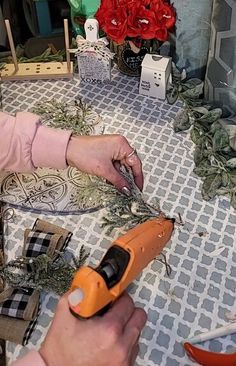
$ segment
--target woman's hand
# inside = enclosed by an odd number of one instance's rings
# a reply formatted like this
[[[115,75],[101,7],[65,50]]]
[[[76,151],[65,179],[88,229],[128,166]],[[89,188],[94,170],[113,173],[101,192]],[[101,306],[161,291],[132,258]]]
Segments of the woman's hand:
[[[143,174],[141,161],[124,136],[118,135],[103,135],[101,136],[72,136],[69,142],[67,150],[67,163],[71,166],[73,166],[86,173],[104,178],[114,185],[118,189],[129,195],[130,189],[129,184],[120,172],[120,166],[123,165],[131,169],[136,184],[141,191],[143,188]]]
[[[113,305],[109,311],[101,317],[97,317],[87,320],[80,320],[73,316],[69,309],[67,295],[64,295],[60,301],[53,321],[45,340],[39,351],[47,366],[112,366],[129,366],[133,365],[139,351],[139,347],[138,343],[140,334],[146,322],[146,313],[141,309],[135,307],[133,302],[128,294],[123,294]]]

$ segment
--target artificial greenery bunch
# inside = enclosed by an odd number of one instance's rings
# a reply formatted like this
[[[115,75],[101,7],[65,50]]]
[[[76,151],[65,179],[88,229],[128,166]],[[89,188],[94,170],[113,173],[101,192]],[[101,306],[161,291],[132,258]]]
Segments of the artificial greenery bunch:
[[[91,106],[81,101],[81,99],[75,100],[71,103],[63,101],[58,102],[54,99],[40,102],[36,104],[32,111],[37,114],[41,116],[43,123],[48,124],[52,127],[65,129],[66,130],[71,130],[78,135],[89,135],[93,133],[95,126],[101,122],[101,118],[94,112]]]
[[[122,171],[124,176],[129,182],[131,191],[131,195],[127,196],[120,192],[116,190],[114,195],[110,197],[109,202],[107,205],[105,214],[101,226],[107,228],[107,233],[110,234],[114,228],[120,228],[129,229],[148,220],[159,216],[164,215],[160,208],[159,201],[158,203],[157,199],[154,205],[149,205],[144,199],[142,194],[134,182],[132,174],[124,169]]]
[[[28,63],[49,62],[62,62],[65,58],[65,50],[61,50],[57,51],[54,47],[53,45],[47,48],[42,54],[35,56],[31,58],[24,56],[24,48],[21,46],[17,46],[16,49],[16,53],[17,61],[20,63]],[[1,62],[6,64],[11,63],[13,63],[13,59],[12,56],[8,56],[4,57],[1,57]]]
[[[58,253],[56,260],[44,254],[34,257],[19,257],[0,266],[0,281],[7,282],[8,285],[15,288],[32,288],[38,290],[43,290],[47,292],[52,292],[61,295],[68,291],[71,285],[71,283],[76,271],[83,265],[88,257],[88,255],[85,251],[84,246],[81,246],[80,252],[78,258],[71,254],[72,258],[72,265],[63,253]]]
[[[202,190],[202,195],[205,200],[209,200],[218,195],[225,195],[229,196],[231,205],[236,209],[236,117],[222,118],[222,109],[216,108],[212,105],[208,103],[202,98],[204,83],[198,79],[186,79],[186,74],[179,71],[173,64],[173,82],[167,93],[167,99],[170,104],[174,104],[178,98],[184,103],[184,109],[178,113],[174,123],[174,128],[175,132],[185,131],[191,128],[190,135],[192,140],[195,144],[194,159],[195,164],[194,173],[203,179]]]

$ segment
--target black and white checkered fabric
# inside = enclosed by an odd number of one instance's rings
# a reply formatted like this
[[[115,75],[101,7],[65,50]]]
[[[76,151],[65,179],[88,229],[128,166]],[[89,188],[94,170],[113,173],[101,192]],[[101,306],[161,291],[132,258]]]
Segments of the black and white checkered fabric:
[[[24,312],[27,306],[29,300],[34,290],[29,288],[24,288],[26,289],[14,289],[11,295],[8,299],[1,303],[0,304],[0,315],[5,315],[11,317],[22,319],[24,318]]]
[[[26,241],[26,254],[24,254],[28,257],[36,257],[42,254],[46,254],[52,237],[55,234],[51,233],[45,233],[41,231],[35,230],[37,231],[31,230],[33,231],[30,231]]]
[[[31,335],[34,330],[35,327],[38,321],[38,317],[40,313],[41,309],[40,303],[39,303],[37,315],[36,315],[34,320],[31,321],[26,331],[23,339],[22,344],[24,346],[29,342]]]

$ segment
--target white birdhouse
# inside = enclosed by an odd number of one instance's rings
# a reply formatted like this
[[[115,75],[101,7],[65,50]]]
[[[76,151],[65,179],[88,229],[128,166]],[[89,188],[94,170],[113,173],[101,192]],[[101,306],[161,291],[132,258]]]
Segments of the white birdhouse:
[[[166,96],[166,92],[169,78],[171,74],[171,57],[162,56],[154,54],[146,54],[142,62],[142,70],[139,89],[140,94],[160,99],[165,100]]]

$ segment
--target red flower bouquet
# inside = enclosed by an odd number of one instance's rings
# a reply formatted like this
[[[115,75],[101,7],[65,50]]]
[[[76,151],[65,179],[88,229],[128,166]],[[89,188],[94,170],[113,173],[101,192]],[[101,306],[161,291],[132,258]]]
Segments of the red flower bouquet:
[[[145,40],[155,39],[162,42],[168,40],[170,30],[174,27],[176,20],[176,15],[173,6],[164,0],[101,0],[101,4],[96,14],[96,17],[100,25],[100,28],[106,33],[107,37],[119,44],[123,43],[127,39],[139,38]]]

